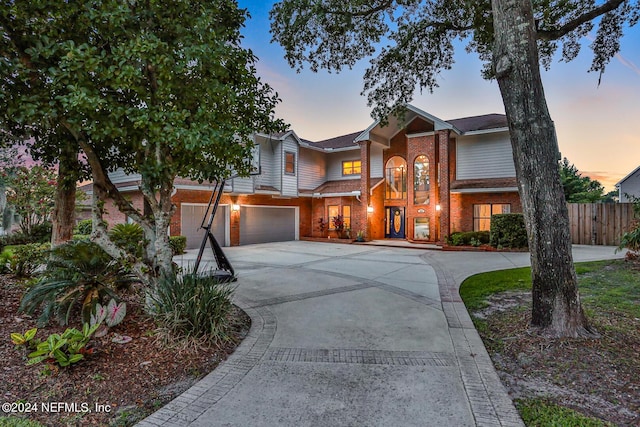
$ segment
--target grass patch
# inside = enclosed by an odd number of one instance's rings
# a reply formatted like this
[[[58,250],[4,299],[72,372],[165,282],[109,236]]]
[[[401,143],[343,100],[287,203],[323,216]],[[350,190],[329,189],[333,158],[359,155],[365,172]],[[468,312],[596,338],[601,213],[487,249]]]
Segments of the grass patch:
[[[471,312],[484,308],[488,305],[486,299],[491,295],[502,292],[517,290],[531,290],[531,275],[529,266],[524,268],[509,269],[474,275],[466,279],[462,284],[459,291],[462,298],[468,310]]]
[[[0,427],[44,427],[43,425],[37,422],[22,418],[14,417],[0,417]]]
[[[543,399],[522,399],[515,402],[516,406],[520,413],[526,425],[530,427],[606,427],[615,425],[598,419],[585,416],[574,410],[560,406]]]
[[[579,263],[575,265],[582,304],[591,324],[601,334],[599,339],[570,338],[552,339],[530,333],[531,309],[531,289],[530,268],[520,268],[479,274],[466,279],[460,287],[460,294],[498,371],[509,375],[518,386],[511,390],[519,399],[515,403],[526,426],[598,426],[635,425],[640,408],[640,361],[637,356],[640,352],[640,264],[621,260],[602,261]],[[569,393],[554,393],[555,386]]]

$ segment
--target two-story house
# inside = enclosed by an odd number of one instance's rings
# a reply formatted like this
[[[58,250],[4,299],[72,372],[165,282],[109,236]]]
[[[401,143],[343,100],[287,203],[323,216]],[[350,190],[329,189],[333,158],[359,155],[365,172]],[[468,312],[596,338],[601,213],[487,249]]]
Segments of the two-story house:
[[[409,105],[403,121],[390,116],[386,125],[376,122],[363,131],[315,142],[300,139],[294,131],[273,135],[255,134],[255,141],[260,153],[260,175],[228,180],[212,230],[221,245],[229,246],[276,241],[296,240],[302,237],[322,237],[335,236],[330,230],[332,218],[340,214],[353,235],[362,230],[368,239],[392,238],[441,243],[445,237],[455,231],[488,230],[492,213],[521,212],[506,116],[494,114],[445,121]],[[189,248],[198,247],[202,236],[200,227],[212,189],[210,185],[180,179],[175,182],[173,200],[178,209],[171,223],[171,235],[186,234]],[[111,179],[125,191],[130,191],[133,202],[142,204],[136,185],[136,177],[114,174]],[[125,221],[110,214],[109,222]]]

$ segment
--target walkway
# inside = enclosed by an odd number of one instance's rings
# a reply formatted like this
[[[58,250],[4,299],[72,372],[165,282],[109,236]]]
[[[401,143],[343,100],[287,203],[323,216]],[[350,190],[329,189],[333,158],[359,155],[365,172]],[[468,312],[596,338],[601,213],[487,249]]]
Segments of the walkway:
[[[472,273],[528,265],[528,253],[449,252],[398,247],[335,244],[311,242],[284,242],[224,249],[238,275],[236,302],[252,317],[252,328],[246,339],[231,357],[193,387],[139,424],[143,426],[420,426],[430,425],[473,426],[521,426],[522,422],[498,377],[457,291],[460,282]],[[575,260],[614,258],[613,248],[593,247],[574,247]],[[194,253],[179,258],[182,264],[194,259]]]

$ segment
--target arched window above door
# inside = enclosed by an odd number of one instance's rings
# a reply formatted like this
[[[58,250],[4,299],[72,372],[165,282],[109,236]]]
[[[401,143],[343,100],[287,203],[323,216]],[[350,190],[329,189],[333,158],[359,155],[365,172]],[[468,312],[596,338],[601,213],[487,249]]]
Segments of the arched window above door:
[[[386,192],[385,199],[406,199],[407,195],[407,163],[401,156],[393,156],[387,161],[385,170],[386,186]]]
[[[414,162],[414,204],[429,204],[430,180],[429,161],[427,155],[419,155]]]

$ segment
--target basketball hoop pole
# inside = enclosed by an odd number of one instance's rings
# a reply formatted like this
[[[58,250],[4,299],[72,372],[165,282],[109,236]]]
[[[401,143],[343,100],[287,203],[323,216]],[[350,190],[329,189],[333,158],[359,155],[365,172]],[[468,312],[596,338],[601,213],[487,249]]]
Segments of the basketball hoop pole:
[[[216,276],[225,281],[235,281],[235,274],[234,270],[211,231],[212,226],[214,219],[225,184],[225,179],[217,181],[212,192],[205,215],[202,221],[201,226],[205,231],[196,260],[193,273],[197,275],[207,241],[208,240],[212,249],[217,266],[217,271]],[[211,212],[205,227],[206,213]]]

